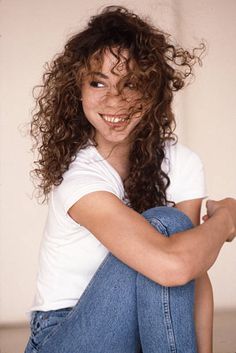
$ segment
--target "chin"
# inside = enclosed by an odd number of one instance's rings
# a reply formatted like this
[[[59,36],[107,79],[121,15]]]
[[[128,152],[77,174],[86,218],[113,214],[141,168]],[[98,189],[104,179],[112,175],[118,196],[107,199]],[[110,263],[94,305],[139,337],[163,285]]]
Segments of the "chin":
[[[121,143],[128,142],[127,136],[117,136],[111,137],[112,136],[105,138],[106,141],[113,144],[116,143]]]

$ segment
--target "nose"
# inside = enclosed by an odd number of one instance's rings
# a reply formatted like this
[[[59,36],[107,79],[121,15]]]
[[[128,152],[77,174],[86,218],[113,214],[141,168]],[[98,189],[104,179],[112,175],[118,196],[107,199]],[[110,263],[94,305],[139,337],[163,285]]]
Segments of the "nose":
[[[107,105],[114,106],[118,104],[116,103],[119,103],[125,99],[122,97],[122,93],[120,92],[116,86],[111,86],[104,96],[103,95],[103,100],[106,104]]]
[[[109,94],[107,95],[115,96],[119,96],[121,92],[119,92],[119,90],[117,86],[115,85],[114,85],[110,86],[110,87],[107,93]]]

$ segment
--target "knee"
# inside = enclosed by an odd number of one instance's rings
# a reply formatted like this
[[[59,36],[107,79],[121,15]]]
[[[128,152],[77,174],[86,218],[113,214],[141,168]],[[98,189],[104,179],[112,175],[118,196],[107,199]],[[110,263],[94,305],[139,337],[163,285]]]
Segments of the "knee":
[[[143,216],[161,233],[166,236],[170,236],[171,234],[176,233],[190,229],[194,226],[193,225],[190,219],[184,213],[173,207],[161,206],[163,207],[156,207],[149,209],[142,213]]]

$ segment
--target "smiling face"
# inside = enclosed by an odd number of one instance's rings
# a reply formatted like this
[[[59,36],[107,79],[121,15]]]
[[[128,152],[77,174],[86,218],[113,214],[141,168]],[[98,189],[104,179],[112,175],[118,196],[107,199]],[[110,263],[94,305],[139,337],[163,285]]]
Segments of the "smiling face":
[[[118,60],[110,50],[106,50],[104,54],[103,61],[100,69],[98,65],[91,63],[91,72],[85,74],[81,89],[82,104],[85,115],[88,120],[95,129],[95,139],[99,146],[109,143],[111,146],[118,143],[129,143],[129,138],[130,134],[140,121],[142,117],[141,109],[139,99],[141,97],[140,93],[135,87],[133,82],[128,79],[127,72],[127,51],[122,51],[122,55]]]

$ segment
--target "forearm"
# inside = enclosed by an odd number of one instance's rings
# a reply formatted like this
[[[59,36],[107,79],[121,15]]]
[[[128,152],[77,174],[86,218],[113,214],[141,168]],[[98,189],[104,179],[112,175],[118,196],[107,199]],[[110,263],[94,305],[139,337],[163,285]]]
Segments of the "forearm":
[[[159,232],[141,215],[125,205],[119,198],[109,192],[101,191],[90,193],[84,196],[70,208],[68,212],[71,218],[79,224],[87,229],[116,257],[130,267],[152,280],[164,286],[175,286],[184,284],[206,272],[214,262],[220,249],[225,241],[234,237],[236,225],[236,201],[232,199],[214,203],[216,209],[208,213],[209,219],[201,226],[182,232],[173,235],[169,238],[165,237]]]
[[[170,243],[169,249],[171,253],[176,255],[183,262],[182,267],[188,269],[186,281],[199,277],[213,265],[222,246],[234,230],[233,226],[230,222],[226,212],[222,209],[217,212],[207,221],[205,223],[190,230],[176,234],[169,239]]]
[[[205,274],[197,279],[196,278],[195,287],[195,321],[196,333],[197,341],[198,353],[212,353],[212,334],[213,328],[213,296],[212,287],[208,276],[209,275]]]

